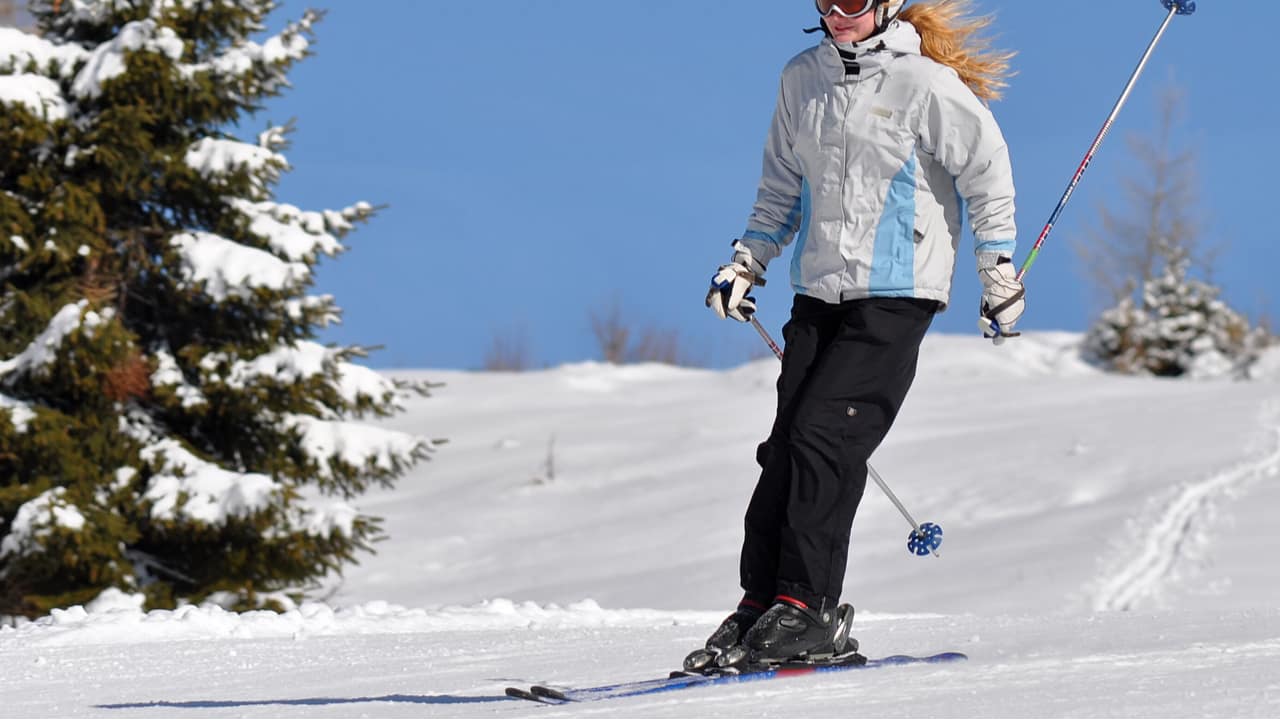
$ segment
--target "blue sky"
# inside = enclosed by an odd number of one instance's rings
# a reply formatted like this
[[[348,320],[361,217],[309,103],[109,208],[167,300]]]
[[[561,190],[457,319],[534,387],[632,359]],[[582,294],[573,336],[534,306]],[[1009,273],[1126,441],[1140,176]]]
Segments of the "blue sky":
[[[279,186],[279,199],[308,208],[341,207],[360,199],[389,207],[347,240],[350,252],[321,266],[317,290],[335,295],[346,318],[322,340],[384,346],[369,362],[378,367],[479,368],[494,336],[523,334],[537,366],[600,358],[590,327],[590,313],[616,303],[636,324],[678,331],[689,355],[713,366],[733,365],[760,354],[764,346],[748,327],[715,319],[702,305],[709,278],[727,256],[751,209],[779,71],[790,57],[817,41],[799,30],[816,22],[809,0],[696,0],[481,2],[474,0],[314,0],[329,13],[318,29],[317,55],[295,69],[292,90],[245,124],[245,134],[293,116],[298,122],[289,157],[295,169]],[[1221,245],[1216,277],[1231,304],[1249,314],[1280,315],[1273,281],[1280,255],[1270,217],[1277,165],[1274,30],[1280,26],[1280,4],[1258,0],[1202,0],[1195,16],[1176,18],[1133,96],[1028,277],[1027,330],[1084,330],[1098,305],[1071,246],[1095,224],[1099,203],[1120,198],[1124,180],[1136,167],[1126,139],[1155,128],[1159,94],[1173,82],[1186,92],[1189,107],[1177,141],[1199,153],[1199,207],[1208,243]],[[994,110],[1010,145],[1018,187],[1019,263],[1029,250],[1166,12],[1158,0],[1075,3],[977,1],[979,10],[996,13],[998,45],[1018,52],[1012,86]],[[969,254],[958,261],[951,309],[936,320],[933,331],[974,334],[978,287]],[[776,334],[788,315],[791,297],[785,274],[773,269],[774,281],[758,293],[761,320]],[[281,22],[304,6],[289,2],[276,19]]]

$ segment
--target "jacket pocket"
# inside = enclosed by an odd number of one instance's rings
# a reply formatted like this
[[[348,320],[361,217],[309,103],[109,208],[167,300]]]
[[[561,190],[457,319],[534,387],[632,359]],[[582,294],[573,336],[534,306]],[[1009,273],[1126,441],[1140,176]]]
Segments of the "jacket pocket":
[[[859,401],[847,402],[842,412],[840,466],[841,475],[846,478],[862,473],[870,456],[879,445],[885,434],[882,410],[874,403]]]
[[[918,210],[914,218],[913,240],[917,246],[933,236],[938,223],[941,220],[935,216],[936,214],[927,209],[923,211]]]

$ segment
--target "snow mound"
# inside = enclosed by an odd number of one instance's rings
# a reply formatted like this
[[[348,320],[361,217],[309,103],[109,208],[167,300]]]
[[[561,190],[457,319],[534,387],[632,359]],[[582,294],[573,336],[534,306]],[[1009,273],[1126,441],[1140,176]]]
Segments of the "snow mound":
[[[1101,370],[1089,364],[1081,354],[1082,334],[1070,332],[1036,332],[1009,339],[998,347],[990,341],[975,336],[961,335],[929,334],[922,344],[920,360],[920,374],[956,378],[984,378],[1071,377],[1100,374]]]
[[[1249,374],[1250,379],[1263,381],[1280,382],[1280,346],[1275,346],[1265,351],[1253,365],[1250,369]]]
[[[268,611],[232,612],[212,604],[183,606],[175,610],[142,611],[143,596],[109,591],[85,606],[74,606],[33,621],[22,621],[15,627],[0,627],[0,650],[38,647],[157,643],[187,640],[301,638],[323,636],[391,635],[405,633],[480,632],[521,629],[555,631],[598,628],[649,629],[676,626],[713,627],[723,619],[724,612],[639,609],[606,609],[590,598],[563,606],[501,599],[488,600],[473,606],[443,606],[429,609],[409,608],[379,600],[341,609],[313,601],[282,613]],[[919,615],[860,614],[860,622],[891,621],[924,617]]]
[[[39,646],[68,646],[89,644],[171,642],[175,640],[290,638],[333,635],[361,635],[514,629],[518,628],[559,629],[618,627],[639,628],[719,622],[722,613],[605,609],[589,599],[563,607],[497,599],[476,606],[415,609],[378,601],[347,608],[335,608],[323,603],[307,603],[283,613],[264,611],[234,613],[213,605],[186,606],[173,610],[142,611],[137,596],[121,596],[110,601],[52,611],[52,615],[15,627],[0,627],[0,649]]]

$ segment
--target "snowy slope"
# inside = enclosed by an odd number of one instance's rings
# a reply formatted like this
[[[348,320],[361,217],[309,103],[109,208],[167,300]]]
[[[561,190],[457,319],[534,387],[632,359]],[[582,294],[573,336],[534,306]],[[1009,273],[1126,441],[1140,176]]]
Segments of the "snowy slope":
[[[729,371],[582,364],[519,375],[424,370],[411,376],[446,383],[386,426],[450,441],[397,489],[364,497],[364,509],[385,517],[390,541],[327,588],[327,600],[281,616],[262,613],[238,616],[207,607],[144,614],[122,599],[0,631],[1,716],[503,716],[507,715],[702,716],[1280,716],[1280,533],[1272,516],[1280,503],[1280,383],[1164,382],[1103,376],[1074,359],[1074,335],[1041,333],[997,349],[972,337],[932,336],[926,341],[919,378],[895,429],[872,461],[915,515],[947,529],[942,558],[913,558],[906,551],[907,524],[872,485],[855,526],[845,597],[860,608],[855,631],[869,655],[963,650],[972,660],[959,666],[892,669],[687,692],[568,708],[542,708],[500,698],[503,686],[521,681],[587,685],[664,675],[711,630],[736,599],[736,561],[742,514],[755,478],[754,448],[770,423],[776,360],[763,360]]]

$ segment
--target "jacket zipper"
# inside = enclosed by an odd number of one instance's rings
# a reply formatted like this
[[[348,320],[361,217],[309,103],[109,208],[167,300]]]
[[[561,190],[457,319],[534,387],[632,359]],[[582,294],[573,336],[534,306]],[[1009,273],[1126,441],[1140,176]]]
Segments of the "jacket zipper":
[[[837,238],[836,251],[846,269],[841,275],[837,288],[837,302],[843,302],[843,291],[845,276],[852,272],[842,253],[848,217],[848,210],[844,203],[844,196],[848,175],[849,160],[848,155],[848,124],[852,112],[856,90],[861,81],[861,74],[854,76],[848,98],[841,127],[842,140],[842,161],[840,169],[841,177],[839,200],[841,211],[841,225]],[[844,82],[850,81],[846,74]]]

